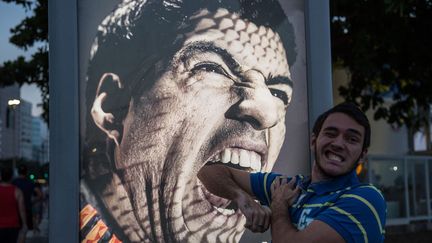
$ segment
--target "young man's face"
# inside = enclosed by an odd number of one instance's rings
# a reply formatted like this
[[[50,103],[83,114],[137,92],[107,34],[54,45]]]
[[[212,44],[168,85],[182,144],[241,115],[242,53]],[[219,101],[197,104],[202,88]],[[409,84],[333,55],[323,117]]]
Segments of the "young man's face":
[[[314,150],[316,158],[316,164],[320,170],[327,179],[349,173],[357,166],[357,162],[364,156],[366,152],[363,148],[363,144],[365,132],[364,127],[358,123],[351,117],[343,113],[332,113],[325,120],[319,133],[318,137],[313,137],[312,142],[312,149]]]
[[[150,90],[145,92],[138,100],[132,100],[128,115],[124,121],[123,139],[115,151],[117,168],[123,171],[123,177],[138,219],[146,234],[158,237],[176,237],[165,241],[188,239],[197,242],[219,240],[223,242],[238,240],[244,230],[241,213],[226,209],[226,202],[209,194],[199,181],[197,175],[200,168],[210,161],[221,161],[228,165],[234,165],[249,171],[270,171],[278,155],[285,136],[285,114],[292,95],[292,87],[285,50],[278,35],[270,29],[245,21],[223,9],[219,9],[216,13],[201,12],[191,18],[196,24],[195,30],[184,35],[185,41],[183,46],[174,56],[171,64]]]

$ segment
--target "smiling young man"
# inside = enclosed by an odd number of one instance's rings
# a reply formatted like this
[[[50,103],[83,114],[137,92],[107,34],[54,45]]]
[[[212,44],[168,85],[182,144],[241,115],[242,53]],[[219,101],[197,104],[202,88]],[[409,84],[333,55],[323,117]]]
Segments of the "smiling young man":
[[[346,242],[383,242],[385,221],[386,207],[384,199],[380,192],[372,185],[360,183],[354,170],[365,156],[370,142],[370,126],[367,118],[361,110],[351,103],[343,103],[327,111],[320,116],[315,123],[311,140],[311,149],[315,155],[315,160],[312,166],[311,177],[306,177],[299,175],[293,178],[287,178],[275,173],[248,173],[240,170],[214,165],[207,166],[201,170],[199,176],[208,189],[215,194],[233,201],[247,218],[246,226],[255,232],[264,232],[271,223],[272,242],[327,242],[331,243]],[[262,205],[270,206],[271,211],[265,206],[260,205],[253,199],[258,199]]]
[[[124,0],[98,27],[99,32],[92,47],[87,79],[87,122],[85,146],[87,152],[82,169],[82,188],[81,235],[83,240],[94,240],[97,235],[106,240],[121,240],[127,242],[237,242],[244,231],[244,217],[239,213],[225,208],[224,203],[208,193],[197,178],[197,173],[205,163],[216,160],[252,171],[271,171],[285,137],[285,115],[292,96],[292,82],[289,68],[295,57],[293,29],[277,0],[135,0]],[[97,231],[94,226],[105,231]]]

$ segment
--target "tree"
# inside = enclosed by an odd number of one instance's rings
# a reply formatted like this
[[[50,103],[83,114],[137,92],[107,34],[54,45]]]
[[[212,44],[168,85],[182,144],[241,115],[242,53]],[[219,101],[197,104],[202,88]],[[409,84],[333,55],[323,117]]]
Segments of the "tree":
[[[397,127],[405,125],[411,133],[422,129],[430,142],[430,108],[432,101],[432,38],[430,34],[432,27],[432,0],[385,0],[381,1],[363,0],[356,1],[340,0],[331,0],[331,34],[333,67],[343,66],[350,71],[350,81],[348,85],[338,90],[345,100],[357,102],[364,110],[373,109],[374,113],[374,119],[384,119],[390,124]]]
[[[11,34],[9,41],[21,49],[26,50],[37,43],[39,47],[28,61],[22,56],[17,57],[17,59],[4,62],[0,67],[0,86],[7,86],[16,83],[20,85],[27,84],[36,84],[41,91],[42,95],[42,104],[43,112],[42,116],[47,123],[48,121],[49,105],[48,107],[49,96],[48,79],[49,81],[48,66],[48,0],[1,0],[8,3],[14,3],[21,6],[27,11],[32,11],[33,14],[23,20],[16,26],[10,30]]]

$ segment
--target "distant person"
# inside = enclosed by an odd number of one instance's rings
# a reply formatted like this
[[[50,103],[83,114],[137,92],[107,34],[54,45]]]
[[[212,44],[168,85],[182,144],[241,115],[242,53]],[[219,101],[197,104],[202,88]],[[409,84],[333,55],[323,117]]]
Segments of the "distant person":
[[[33,230],[33,222],[32,201],[32,197],[35,192],[35,186],[33,182],[29,179],[27,177],[28,170],[26,165],[21,165],[19,166],[18,167],[18,177],[13,180],[12,183],[19,188],[23,192],[25,209],[26,211],[26,217],[27,229],[29,230]],[[27,231],[22,230],[20,233],[19,240],[18,242],[25,242]]]
[[[35,188],[34,192],[32,196],[32,205],[33,219],[33,223],[34,233],[36,234],[40,233],[39,225],[41,221],[43,212],[44,195],[42,189],[42,185],[39,183],[35,183]]]
[[[16,243],[17,241],[20,229],[21,228],[25,231],[27,226],[26,217],[23,194],[21,190],[12,184],[10,183],[12,178],[13,172],[12,168],[4,168],[1,170],[0,187],[0,241],[4,243]]]

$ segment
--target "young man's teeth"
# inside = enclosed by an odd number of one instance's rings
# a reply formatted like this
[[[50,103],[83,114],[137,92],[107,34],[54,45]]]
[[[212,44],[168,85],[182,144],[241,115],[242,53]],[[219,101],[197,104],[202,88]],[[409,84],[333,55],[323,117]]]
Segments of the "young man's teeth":
[[[342,161],[342,158],[334,154],[330,153],[329,155],[329,159],[339,161],[339,162]]]
[[[261,171],[261,157],[259,154],[255,152],[242,149],[234,148],[227,148],[221,152],[217,155],[216,155],[209,160],[211,162],[217,162],[219,161],[223,163],[227,163],[238,164],[242,167],[248,168],[252,168],[255,171]]]

